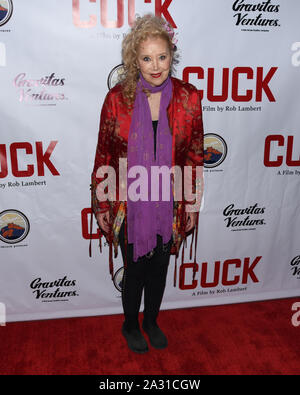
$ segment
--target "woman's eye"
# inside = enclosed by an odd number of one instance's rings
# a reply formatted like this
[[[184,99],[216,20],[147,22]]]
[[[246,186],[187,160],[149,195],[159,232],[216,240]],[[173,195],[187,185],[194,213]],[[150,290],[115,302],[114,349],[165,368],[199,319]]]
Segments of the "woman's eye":
[[[165,54],[164,56],[163,54],[160,58],[161,60],[165,60],[166,58]]]
[[[147,62],[148,61],[151,59],[148,57],[144,57],[143,60]]]

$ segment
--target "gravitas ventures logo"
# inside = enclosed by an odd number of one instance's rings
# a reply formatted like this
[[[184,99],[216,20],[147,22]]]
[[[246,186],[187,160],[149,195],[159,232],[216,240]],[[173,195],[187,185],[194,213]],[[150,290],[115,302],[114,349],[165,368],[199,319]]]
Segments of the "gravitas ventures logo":
[[[294,257],[291,262],[290,265],[291,263],[292,276],[293,274],[294,278],[300,279],[300,255]]]
[[[32,78],[23,72],[17,75],[14,79],[13,82],[18,91],[19,101],[31,104],[40,105],[56,105],[57,102],[60,102],[68,99],[65,94],[65,78],[57,77],[54,72],[49,75],[38,78]]]
[[[228,227],[231,231],[250,230],[255,230],[257,226],[266,225],[265,219],[261,216],[265,211],[265,207],[258,207],[257,202],[253,205],[245,208],[238,208],[233,204],[228,205],[223,211],[224,219],[227,229]]]
[[[52,281],[44,281],[39,277],[35,279],[31,282],[30,287],[33,291],[33,293],[37,299],[43,302],[66,301],[68,301],[70,297],[78,296],[78,292],[73,288],[76,284],[76,280],[68,280],[66,275],[65,277]]]
[[[242,31],[269,31],[269,27],[279,27],[280,25],[278,15],[280,4],[274,4],[269,0],[261,2],[257,2],[251,3],[244,0],[234,0],[232,7],[234,13],[233,17],[234,17],[236,26],[240,26]]]

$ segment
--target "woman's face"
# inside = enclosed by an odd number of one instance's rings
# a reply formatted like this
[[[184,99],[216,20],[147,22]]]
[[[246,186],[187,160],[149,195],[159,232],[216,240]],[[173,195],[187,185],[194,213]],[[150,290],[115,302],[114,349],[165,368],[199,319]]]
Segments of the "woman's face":
[[[162,84],[168,77],[171,65],[171,56],[167,41],[159,37],[150,37],[144,41],[140,43],[137,53],[137,64],[140,70],[143,77],[150,85],[154,86],[158,86]]]

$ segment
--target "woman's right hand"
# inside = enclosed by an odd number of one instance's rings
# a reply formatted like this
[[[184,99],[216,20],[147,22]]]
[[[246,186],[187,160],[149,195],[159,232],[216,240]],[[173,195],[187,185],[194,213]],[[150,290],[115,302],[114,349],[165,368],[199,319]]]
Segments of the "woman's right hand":
[[[103,213],[99,213],[96,215],[97,221],[102,231],[106,232],[104,233],[109,233],[109,229],[110,219],[109,210]]]

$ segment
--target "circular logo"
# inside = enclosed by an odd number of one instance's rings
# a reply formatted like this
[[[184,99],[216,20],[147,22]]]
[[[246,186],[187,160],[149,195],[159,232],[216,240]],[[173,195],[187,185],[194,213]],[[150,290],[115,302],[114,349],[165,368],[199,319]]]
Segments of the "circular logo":
[[[1,26],[7,23],[9,20],[12,14],[13,9],[13,5],[11,0],[0,0],[0,26]]]
[[[24,214],[17,210],[5,210],[0,213],[0,238],[4,243],[14,244],[18,243],[24,239],[28,235],[30,227],[29,222],[27,218]]]
[[[123,75],[123,64],[119,64],[118,66],[114,67],[110,73],[109,74],[107,82],[108,88],[109,89],[110,89],[116,85],[119,81],[119,78],[122,73]]]
[[[123,277],[124,271],[124,267],[120,267],[122,268],[118,269],[113,278],[113,282],[115,286],[118,291],[122,292]]]
[[[204,168],[211,168],[219,166],[224,160],[227,154],[227,145],[224,139],[220,136],[216,134],[212,133],[204,134]]]

